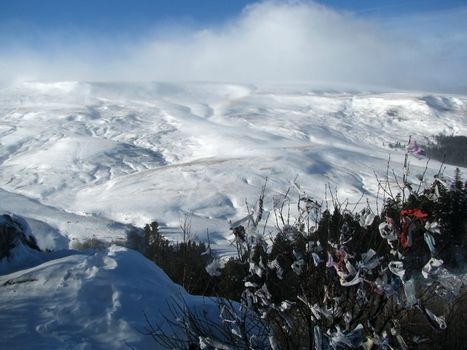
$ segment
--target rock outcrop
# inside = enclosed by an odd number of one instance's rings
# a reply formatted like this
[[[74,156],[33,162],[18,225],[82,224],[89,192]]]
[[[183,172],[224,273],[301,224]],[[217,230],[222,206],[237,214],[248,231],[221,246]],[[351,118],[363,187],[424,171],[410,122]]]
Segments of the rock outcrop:
[[[20,217],[7,214],[0,215],[0,260],[6,258],[10,258],[12,251],[19,246],[23,246],[33,250],[41,251],[26,221]]]

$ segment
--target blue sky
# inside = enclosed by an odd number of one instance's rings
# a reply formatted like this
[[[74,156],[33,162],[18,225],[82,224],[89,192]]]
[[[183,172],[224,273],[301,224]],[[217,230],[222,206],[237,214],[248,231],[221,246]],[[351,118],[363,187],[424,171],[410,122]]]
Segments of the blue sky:
[[[217,24],[239,15],[243,8],[256,1],[240,0],[168,0],[164,1],[154,0],[1,0],[0,5],[0,22],[9,22],[32,26],[46,30],[71,29],[97,33],[101,35],[129,32],[136,32],[161,23],[183,22],[201,26],[206,23]],[[458,8],[466,5],[466,0],[332,0],[322,0],[318,3],[339,10],[350,11],[362,17],[374,17],[382,21],[386,18],[390,18],[434,12]]]
[[[151,0],[0,0],[0,81],[21,80],[188,80],[256,81],[311,80],[352,84],[374,85],[405,89],[420,89],[467,92],[467,75],[464,66],[467,56],[467,0],[336,0],[306,1],[184,0],[161,1]]]
[[[147,0],[33,0],[2,0],[0,4],[0,20],[3,21],[27,23],[45,29],[73,28],[87,31],[112,34],[118,32],[143,30],[161,22],[220,22],[231,16],[238,14],[250,1],[237,0],[233,1],[203,0],[194,1],[184,0],[161,1]]]

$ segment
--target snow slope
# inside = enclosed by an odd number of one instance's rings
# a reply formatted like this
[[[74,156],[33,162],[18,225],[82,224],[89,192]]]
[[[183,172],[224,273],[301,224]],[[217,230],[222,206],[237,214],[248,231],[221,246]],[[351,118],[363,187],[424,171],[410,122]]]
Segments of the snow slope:
[[[404,150],[389,148],[390,143],[406,143],[410,135],[419,141],[438,133],[467,135],[467,97],[417,93],[349,92],[318,89],[308,84],[270,85],[246,85],[195,83],[99,84],[93,83],[62,82],[58,83],[24,83],[0,89],[0,212],[17,213],[26,218],[41,248],[56,249],[51,253],[23,250],[14,251],[13,260],[0,263],[0,349],[128,349],[128,344],[139,349],[155,349],[158,345],[140,332],[145,325],[144,313],[156,322],[169,313],[168,304],[173,297],[183,297],[190,307],[207,308],[208,312],[218,313],[210,300],[192,296],[170,281],[161,270],[138,253],[114,246],[102,252],[78,252],[66,249],[76,240],[96,237],[109,241],[121,240],[133,228],[158,219],[164,232],[174,239],[180,239],[178,227],[185,214],[191,221],[194,232],[202,238],[207,228],[214,246],[221,254],[229,254],[229,220],[234,221],[246,215],[245,198],[252,206],[268,177],[266,209],[272,209],[272,196],[284,193],[296,177],[303,190],[319,199],[324,199],[325,186],[336,188],[340,199],[348,199],[352,207],[364,194],[374,203],[377,185],[373,170],[383,178],[390,154],[391,168],[400,173]],[[411,177],[424,170],[426,160],[411,159]],[[434,161],[428,165],[427,180],[438,171],[440,164]],[[452,166],[445,173],[453,173]]]
[[[169,307],[175,300],[184,301],[189,308],[218,314],[218,309],[210,299],[188,295],[183,288],[174,283],[156,266],[138,253],[113,245],[105,252],[89,252],[63,251],[56,253],[42,253],[44,262],[32,268],[0,276],[0,348],[13,350],[28,349],[103,349],[160,349],[151,337],[141,334],[147,326],[145,315],[155,325],[160,323],[164,316],[173,317]],[[24,255],[24,259],[29,259],[29,255]]]
[[[217,250],[229,249],[228,219],[235,220],[246,214],[245,199],[253,204],[268,176],[267,208],[271,207],[271,196],[286,191],[295,176],[306,192],[323,199],[326,185],[337,188],[340,199],[355,203],[363,194],[374,200],[377,184],[373,171],[384,175],[389,154],[395,171],[401,170],[403,150],[389,148],[389,143],[406,143],[410,135],[419,141],[438,133],[467,135],[467,97],[416,93],[348,92],[314,88],[312,84],[252,85],[189,83],[104,84],[71,82],[49,83],[20,83],[0,90],[0,209],[21,214],[64,235],[64,240],[55,235],[44,238],[42,244],[50,248],[65,246],[74,240],[95,236],[109,241],[123,237],[133,224],[139,226],[157,219],[168,235],[178,240],[178,227],[185,214],[189,216],[195,233],[202,238],[207,228]],[[413,174],[423,170],[426,161],[411,159]],[[430,162],[428,175],[438,171],[439,162]]]

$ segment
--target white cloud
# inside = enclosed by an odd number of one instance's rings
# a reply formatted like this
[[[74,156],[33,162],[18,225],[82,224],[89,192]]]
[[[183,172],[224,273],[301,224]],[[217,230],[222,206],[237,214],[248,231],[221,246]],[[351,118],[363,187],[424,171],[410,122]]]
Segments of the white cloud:
[[[461,62],[465,60],[466,44],[458,40],[450,40],[450,36],[433,36],[433,28],[425,30],[420,21],[416,29],[399,22],[397,31],[382,25],[376,20],[365,19],[308,2],[279,2],[267,1],[247,7],[239,16],[222,25],[203,29],[171,28],[160,29],[141,35],[136,42],[122,38],[97,40],[89,36],[71,35],[73,40],[64,40],[64,36],[52,36],[42,39],[42,47],[30,48],[25,44],[17,44],[14,50],[0,49],[0,80],[32,79],[39,80],[85,80],[89,81],[142,80],[201,80],[253,82],[258,81],[317,81],[333,83],[337,82],[349,85],[373,85],[407,89],[436,90],[456,90],[465,92],[466,71]],[[467,27],[463,26],[452,33],[453,37],[465,36]],[[440,44],[447,49],[441,51]]]

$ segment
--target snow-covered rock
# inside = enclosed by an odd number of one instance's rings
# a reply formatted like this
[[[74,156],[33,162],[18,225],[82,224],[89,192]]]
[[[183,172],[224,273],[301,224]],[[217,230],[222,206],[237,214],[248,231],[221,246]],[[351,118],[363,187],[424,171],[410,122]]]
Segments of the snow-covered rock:
[[[27,266],[36,264],[42,260],[42,255],[36,241],[26,220],[18,215],[1,214],[0,217],[0,274],[10,272]]]

